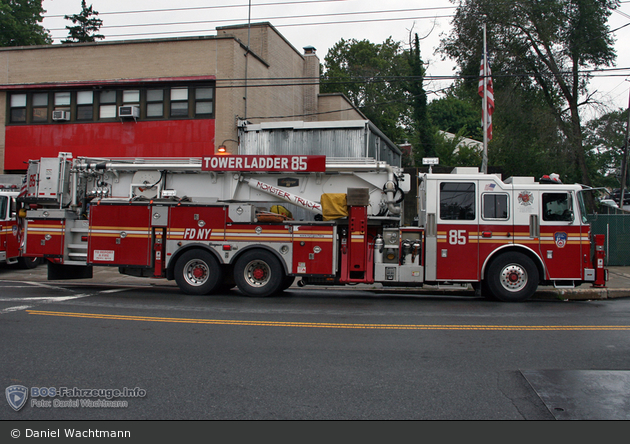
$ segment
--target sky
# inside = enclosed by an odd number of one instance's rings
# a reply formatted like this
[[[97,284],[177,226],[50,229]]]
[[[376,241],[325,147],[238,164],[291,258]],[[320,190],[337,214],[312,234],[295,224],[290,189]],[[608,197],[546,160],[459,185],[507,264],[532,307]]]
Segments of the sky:
[[[427,66],[427,76],[446,77],[456,74],[455,64],[435,51],[443,37],[449,33],[455,6],[450,0],[293,0],[251,0],[251,8],[247,0],[93,0],[86,0],[87,6],[92,5],[103,23],[100,33],[106,36],[105,41],[208,35],[216,35],[216,27],[257,22],[270,22],[299,52],[306,46],[314,46],[322,62],[331,47],[342,39],[368,40],[373,43],[382,43],[388,38],[405,43],[409,42],[410,33],[418,33],[421,39],[421,55]],[[616,67],[624,69],[595,75],[590,84],[590,90],[602,105],[588,110],[586,118],[596,117],[612,110],[628,108],[630,100],[630,1],[622,0],[620,8],[612,14],[609,20],[610,30],[629,25],[614,32],[617,56]],[[42,0],[45,11],[43,26],[49,30],[56,45],[68,36],[66,27],[73,24],[64,15],[78,14],[81,10],[81,0]],[[429,100],[440,97],[438,92],[450,84],[451,80],[430,80],[425,85]],[[496,104],[497,113],[501,104]]]

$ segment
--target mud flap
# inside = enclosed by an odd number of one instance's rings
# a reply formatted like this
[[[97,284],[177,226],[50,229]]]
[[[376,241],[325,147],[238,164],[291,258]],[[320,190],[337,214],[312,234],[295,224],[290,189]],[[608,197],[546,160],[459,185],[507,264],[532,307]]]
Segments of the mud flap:
[[[48,265],[48,280],[57,280],[80,279],[89,279],[93,277],[93,266],[71,265],[56,264],[49,262]]]

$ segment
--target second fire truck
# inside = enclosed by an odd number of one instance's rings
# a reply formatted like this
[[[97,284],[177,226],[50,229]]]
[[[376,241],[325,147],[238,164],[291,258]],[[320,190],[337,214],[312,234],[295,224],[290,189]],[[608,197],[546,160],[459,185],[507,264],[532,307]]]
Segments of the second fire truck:
[[[403,226],[403,198],[411,189],[411,177],[401,169],[372,159],[343,159],[312,156],[254,155],[216,155],[193,159],[112,159],[74,158],[69,153],[28,162],[28,190],[24,200],[25,256],[48,259],[49,279],[92,277],[92,266],[117,267],[122,274],[174,280],[185,294],[208,294],[235,286],[247,296],[268,296],[285,290],[297,279],[300,286],[317,285],[378,284],[403,287],[445,284],[470,284],[480,293],[504,301],[529,300],[540,284],[571,287],[586,283],[605,287],[603,238],[589,232],[581,185],[537,182],[532,177],[513,177],[503,181],[497,175],[479,173],[476,168],[457,168],[450,174],[420,174],[417,189],[417,225]]]
[[[20,225],[20,221],[17,217],[17,198],[19,197],[20,187],[18,183],[23,179],[19,176],[15,176],[16,181],[5,181],[0,179],[0,264],[17,265],[20,267],[29,269],[37,267],[40,259],[34,257],[28,258],[21,255],[20,246],[22,242],[22,235],[23,231]]]

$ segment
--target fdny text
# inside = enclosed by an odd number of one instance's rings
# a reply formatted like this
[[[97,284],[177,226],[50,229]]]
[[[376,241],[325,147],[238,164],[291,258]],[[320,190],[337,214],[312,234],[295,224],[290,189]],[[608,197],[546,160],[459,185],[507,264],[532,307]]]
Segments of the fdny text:
[[[186,228],[184,234],[184,240],[209,240],[211,235],[212,229],[210,228],[201,228],[197,229],[193,228]]]

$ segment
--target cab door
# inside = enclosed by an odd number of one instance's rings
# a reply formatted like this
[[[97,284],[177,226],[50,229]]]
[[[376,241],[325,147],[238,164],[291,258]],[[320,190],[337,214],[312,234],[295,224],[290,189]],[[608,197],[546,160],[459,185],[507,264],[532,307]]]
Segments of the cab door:
[[[19,256],[20,238],[19,237],[24,234],[19,232],[18,221],[16,215],[16,202],[15,197],[9,196],[0,196],[0,259],[4,258],[4,260],[15,258]]]
[[[6,219],[6,226],[5,230],[6,238],[6,246],[7,258],[12,258],[20,256],[20,244],[23,234],[23,226],[18,221],[17,215],[16,198],[14,197],[8,197],[8,206],[5,221]]]
[[[583,226],[575,220],[575,202],[573,192],[564,190],[556,191],[541,191],[540,196],[540,236],[539,251],[546,268],[547,279],[558,280],[582,280],[582,253],[590,254],[589,250],[583,252],[583,243],[588,244],[588,231],[588,227]]]
[[[479,181],[480,191],[480,212],[479,231],[477,234],[477,240],[479,244],[479,256],[480,266],[497,250],[514,243],[514,215],[511,208],[513,199],[513,193],[511,187],[501,188],[502,185],[490,179],[484,179]]]
[[[4,262],[7,258],[7,231],[10,227],[7,215],[9,214],[9,196],[0,196],[0,262]]]
[[[479,279],[479,250],[478,235],[479,229],[478,192],[479,180],[462,180],[457,181],[449,180],[439,181],[437,188],[439,206],[436,217],[437,236],[436,261],[436,280],[441,281],[475,281]]]

